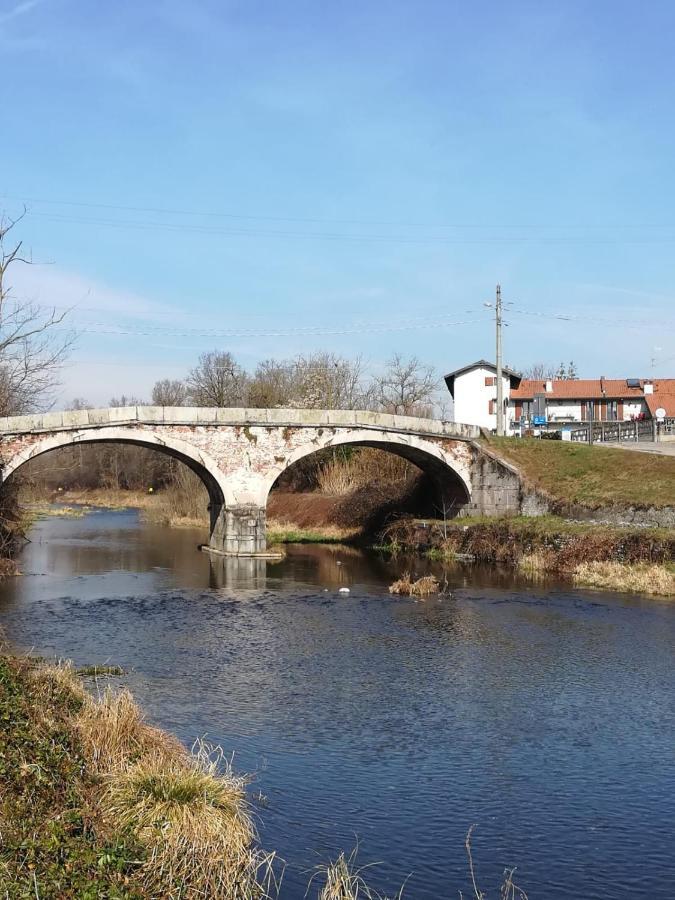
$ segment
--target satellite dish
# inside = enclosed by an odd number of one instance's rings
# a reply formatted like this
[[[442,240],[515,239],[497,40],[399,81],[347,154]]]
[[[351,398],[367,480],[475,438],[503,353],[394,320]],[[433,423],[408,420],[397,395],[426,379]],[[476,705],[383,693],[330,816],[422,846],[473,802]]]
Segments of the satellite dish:
[[[666,411],[664,408],[660,407],[655,410],[655,415],[658,420],[662,420],[665,419],[666,415]]]

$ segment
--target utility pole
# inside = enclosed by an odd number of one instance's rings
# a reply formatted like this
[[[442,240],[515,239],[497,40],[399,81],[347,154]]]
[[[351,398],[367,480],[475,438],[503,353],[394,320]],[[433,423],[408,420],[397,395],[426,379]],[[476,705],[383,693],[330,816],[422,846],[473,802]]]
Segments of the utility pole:
[[[504,435],[503,417],[504,419],[503,397],[502,366],[502,310],[501,287],[497,283],[496,290],[495,315],[496,325],[496,385],[497,389],[496,398],[496,427],[497,435]]]

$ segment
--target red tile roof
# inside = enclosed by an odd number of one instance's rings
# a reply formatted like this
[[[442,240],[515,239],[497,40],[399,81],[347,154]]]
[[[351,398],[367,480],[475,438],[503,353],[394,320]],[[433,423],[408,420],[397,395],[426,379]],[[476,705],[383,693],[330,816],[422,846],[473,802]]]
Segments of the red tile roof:
[[[675,379],[661,380],[662,389],[658,390],[655,383],[655,393],[645,397],[650,413],[654,417],[657,409],[661,408],[665,409],[667,418],[675,417]]]
[[[533,399],[534,395],[540,393],[551,399],[589,400],[606,398],[617,399],[644,398],[644,379],[640,383],[640,387],[628,387],[626,379],[594,379],[552,380],[552,391],[546,393],[546,382],[541,380],[522,379],[519,387],[510,390],[510,398],[517,400]],[[646,396],[647,401],[656,396],[668,397],[675,396],[675,379],[654,379],[654,393]]]

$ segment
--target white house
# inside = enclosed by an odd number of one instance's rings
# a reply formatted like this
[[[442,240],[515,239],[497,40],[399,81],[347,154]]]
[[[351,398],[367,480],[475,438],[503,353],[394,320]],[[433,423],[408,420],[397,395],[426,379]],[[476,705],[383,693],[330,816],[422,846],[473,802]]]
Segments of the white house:
[[[497,389],[496,366],[485,360],[480,360],[452,372],[445,376],[444,380],[454,400],[454,417],[455,421],[479,426],[491,431],[496,430],[496,403]],[[505,416],[505,428],[508,414],[508,404],[511,388],[517,388],[521,381],[521,376],[507,368],[502,368],[503,397]]]
[[[657,409],[665,411],[666,417],[675,417],[675,379],[550,379],[544,380],[526,379],[507,368],[503,368],[504,433],[519,433],[523,427],[541,426],[547,428],[590,421],[603,422],[627,421],[655,416]],[[480,360],[446,375],[445,382],[453,398],[456,421],[479,426],[491,431],[496,430],[496,366],[484,360]]]

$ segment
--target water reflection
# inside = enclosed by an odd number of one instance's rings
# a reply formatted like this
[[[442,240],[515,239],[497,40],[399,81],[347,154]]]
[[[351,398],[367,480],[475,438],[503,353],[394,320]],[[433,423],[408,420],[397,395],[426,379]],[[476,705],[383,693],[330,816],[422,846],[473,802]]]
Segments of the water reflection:
[[[252,773],[269,803],[259,811],[262,840],[289,861],[283,897],[303,897],[307,868],[360,838],[364,861],[386,860],[372,875],[379,888],[392,891],[412,872],[406,895],[427,900],[468,892],[462,839],[469,824],[479,822],[475,847],[483,880],[492,889],[506,864],[515,863],[531,897],[670,898],[675,869],[672,852],[675,777],[673,680],[675,608],[667,603],[531,585],[511,575],[404,558],[392,561],[342,546],[290,548],[282,561],[226,559],[196,552],[201,534],[141,525],[134,513],[98,513],[77,520],[53,519],[37,523],[23,559],[24,577],[6,582],[0,591],[0,618],[11,640],[42,653],[73,657],[78,663],[113,661],[130,670],[129,684],[152,718],[188,742],[205,733],[235,753],[235,765]],[[406,569],[419,576],[430,570],[449,583],[447,596],[420,603],[388,595],[388,584]]]
[[[266,587],[268,561],[264,559],[248,558],[233,558],[209,554],[209,587],[214,590],[222,591],[231,590],[262,590]]]

